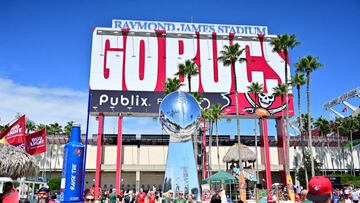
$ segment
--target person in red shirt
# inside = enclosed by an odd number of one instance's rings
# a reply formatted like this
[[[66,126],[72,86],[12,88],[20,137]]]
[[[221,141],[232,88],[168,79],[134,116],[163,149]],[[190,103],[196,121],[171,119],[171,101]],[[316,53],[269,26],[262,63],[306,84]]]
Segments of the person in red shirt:
[[[1,198],[2,202],[3,203],[12,203],[19,202],[19,193],[17,191],[14,187],[12,182],[5,182],[3,188],[3,194]]]
[[[156,196],[154,191],[149,191],[147,197],[147,201],[148,199],[147,203],[156,203]]]
[[[145,203],[146,194],[143,190],[143,188],[140,188],[140,190],[138,194],[137,195],[137,202],[140,203]]]

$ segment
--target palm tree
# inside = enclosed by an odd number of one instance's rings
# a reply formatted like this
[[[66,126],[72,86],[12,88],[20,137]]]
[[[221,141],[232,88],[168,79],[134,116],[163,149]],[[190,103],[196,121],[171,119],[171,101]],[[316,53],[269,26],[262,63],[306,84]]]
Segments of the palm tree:
[[[64,126],[63,133],[69,137],[70,137],[71,132],[73,124],[74,124],[74,121],[70,121],[69,123],[68,121],[66,126]]]
[[[284,106],[284,98],[287,91],[287,86],[284,84],[278,84],[274,89],[273,87],[274,94],[276,97],[280,96],[281,100],[281,106]],[[289,147],[290,146],[285,147],[284,145],[283,149],[284,157],[284,164],[285,174],[289,167],[288,155],[287,150]],[[284,120],[284,111],[281,111],[281,118],[283,122]]]
[[[233,78],[232,79],[235,86],[235,101],[236,109],[237,129],[237,133],[239,147],[241,143],[240,138],[240,129],[239,110],[238,97],[237,82],[236,69],[235,65],[238,60],[241,64],[243,62],[247,62],[247,58],[240,57],[246,49],[247,48],[241,48],[239,44],[237,43],[233,45],[227,46],[226,44],[221,52],[220,50],[220,57],[218,57],[218,60],[222,62],[224,66],[230,66],[232,69],[233,74]],[[242,169],[242,160],[239,160],[239,165],[241,171]],[[240,153],[239,155],[240,159],[241,159]]]
[[[6,125],[0,125],[0,132],[8,128],[10,126]]]
[[[326,138],[327,148],[327,149],[329,148],[328,144],[327,135],[331,132],[330,129],[330,125],[329,121],[325,119],[320,116],[314,123],[314,127],[318,128],[320,131],[320,133],[321,137],[325,137]],[[324,153],[325,164],[323,165],[327,165],[326,157],[326,153]],[[324,142],[320,142],[322,143],[322,149],[324,149]],[[325,170],[325,174],[326,176],[326,172]]]
[[[175,75],[177,76],[186,77],[188,81],[189,93],[191,93],[191,77],[194,76],[198,75],[199,73],[198,67],[196,63],[191,61],[192,60],[186,60],[185,63],[181,64],[179,64],[179,69],[177,73]]]
[[[247,87],[249,92],[254,94],[255,102],[255,106],[257,101],[257,95],[263,91],[263,84],[259,84],[258,82],[253,82]],[[258,151],[257,134],[257,118],[255,113],[254,117],[255,129],[255,145],[256,157],[258,157]],[[259,183],[259,177],[258,162],[258,158],[256,158],[256,175],[257,183]],[[254,107],[257,108],[256,106]]]
[[[340,171],[341,175],[342,173],[342,166],[344,157],[343,154],[343,148],[341,148],[341,143],[340,128],[342,128],[343,122],[343,118],[342,118],[339,117],[335,119],[332,123],[333,123],[332,128],[333,133],[335,133],[338,139],[338,149],[341,150],[340,156],[341,158],[339,159]]]
[[[46,128],[44,129],[48,130],[46,125],[44,124],[38,124],[36,127],[36,131]],[[49,134],[50,134],[48,131],[46,132]]]
[[[218,126],[218,122],[220,118],[222,109],[222,106],[220,104],[216,104],[211,107],[212,118],[215,122],[216,132],[216,136],[217,152],[218,168],[220,171],[220,162],[219,145],[219,141]]]
[[[197,92],[191,92],[191,94],[196,100],[200,105],[203,100],[203,95],[201,93]]]
[[[277,38],[271,42],[270,43],[273,47],[273,51],[276,52],[282,52],[284,53],[285,61],[284,65],[285,71],[285,84],[288,89],[288,64],[289,62],[288,57],[288,53],[289,49],[292,49],[297,46],[301,44],[300,42],[296,40],[296,35],[293,34],[289,36],[288,34],[283,34],[285,35],[277,35]],[[290,138],[288,135],[288,114],[289,116],[288,109],[288,90],[286,90],[285,94],[286,104],[286,108],[285,127],[285,131],[287,146],[287,154],[289,153],[288,150],[290,146]],[[290,172],[289,167],[285,167],[286,176],[290,176]],[[285,166],[289,166],[289,158],[288,160],[287,158]]]
[[[354,166],[353,153],[353,132],[358,131],[360,127],[359,119],[355,117],[351,116],[350,116],[346,118],[343,124],[344,128],[342,129],[346,131],[344,132],[350,136],[350,150],[351,156],[350,154],[351,160],[351,174],[355,176]]]
[[[297,72],[296,71],[291,80],[291,84],[296,87],[297,91],[297,95],[298,111],[298,115],[301,116],[301,98],[300,100],[301,94],[301,86],[305,84],[306,82],[306,81],[303,74]],[[307,168],[305,165],[305,157],[304,155],[303,157],[303,165],[305,173],[306,185],[308,185]],[[303,138],[302,133],[302,119],[299,119],[299,126],[301,140]],[[305,147],[302,147],[302,152],[303,156],[305,153]]]
[[[174,77],[174,78],[170,79],[172,78],[167,78],[167,80],[163,82],[164,86],[165,87],[163,87],[166,94],[166,95],[172,92],[176,91],[182,86],[184,85],[182,84],[181,84],[180,80]]]
[[[213,115],[211,107],[210,109],[203,109],[202,112],[202,117],[207,120],[208,120],[209,124],[209,145],[208,162],[209,167],[208,169],[209,177],[211,174],[211,154],[212,140],[213,124]]]
[[[311,115],[310,110],[310,73],[316,70],[320,67],[324,67],[322,66],[324,65],[319,63],[319,58],[316,58],[310,55],[300,58],[299,62],[295,63],[298,72],[306,73],[307,94],[307,102],[308,120],[309,124]],[[313,178],[314,175],[315,177],[314,163],[312,145],[312,138],[310,124],[308,127],[309,143],[308,143],[310,150],[311,172]]]
[[[62,126],[57,123],[53,123],[55,124],[51,124],[49,125],[52,131],[53,136],[54,135],[58,135],[62,134]]]
[[[27,133],[32,132],[36,130],[36,126],[35,122],[29,119],[26,119],[26,129]]]

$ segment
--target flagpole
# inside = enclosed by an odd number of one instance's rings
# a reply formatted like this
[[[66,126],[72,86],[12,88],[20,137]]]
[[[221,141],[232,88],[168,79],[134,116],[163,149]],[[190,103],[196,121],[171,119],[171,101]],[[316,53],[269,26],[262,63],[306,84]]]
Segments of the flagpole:
[[[90,109],[90,105],[91,95],[89,91],[88,101],[87,116],[86,128],[85,141],[84,155],[83,160],[83,164],[82,181],[82,191],[85,192],[85,183],[86,167],[86,161],[87,153],[88,137],[89,125]],[[83,197],[85,195],[84,193]]]

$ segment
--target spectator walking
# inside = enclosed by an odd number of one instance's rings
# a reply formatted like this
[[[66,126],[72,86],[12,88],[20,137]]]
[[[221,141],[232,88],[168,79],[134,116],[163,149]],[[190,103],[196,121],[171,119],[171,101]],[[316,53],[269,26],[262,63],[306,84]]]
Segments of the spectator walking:
[[[332,199],[332,185],[330,181],[327,177],[321,176],[315,176],[311,178],[308,184],[308,188],[309,190],[307,195],[307,199],[318,203],[331,203]]]

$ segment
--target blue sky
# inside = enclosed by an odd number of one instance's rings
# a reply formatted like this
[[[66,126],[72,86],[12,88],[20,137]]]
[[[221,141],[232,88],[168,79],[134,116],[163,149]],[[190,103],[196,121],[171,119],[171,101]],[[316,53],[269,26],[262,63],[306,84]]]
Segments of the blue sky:
[[[11,1],[1,0],[0,5],[0,22],[1,26],[0,39],[0,125],[11,121],[16,112],[24,112],[37,123],[47,123],[58,122],[62,124],[69,120],[75,120],[84,123],[86,117],[87,93],[89,81],[90,58],[92,29],[96,27],[111,27],[111,19],[127,19],[184,22],[190,22],[192,17],[194,23],[268,25],[269,34],[280,34],[284,33],[295,34],[303,44],[290,52],[292,64],[301,56],[309,54],[320,57],[320,62],[326,66],[312,74],[311,88],[312,112],[315,117],[322,115],[328,117],[329,113],[322,109],[322,105],[327,101],[353,88],[360,86],[360,72],[358,62],[360,42],[357,35],[360,31],[359,23],[360,15],[360,2],[356,0],[340,1],[232,1],[230,6],[229,1],[187,1],[105,1]],[[125,132],[160,132],[158,125],[152,118],[138,120],[128,118],[124,124]],[[222,121],[220,132],[235,134],[235,122],[229,123]],[[242,126],[242,133],[252,133],[253,121],[243,121]],[[113,125],[117,121],[113,119],[108,119],[107,123]],[[359,99],[353,99],[353,105],[359,105]],[[113,127],[107,127],[109,132],[113,131]],[[147,126],[143,129],[139,128],[139,125]],[[303,108],[306,100],[302,100]],[[345,108],[339,105],[338,109]]]

